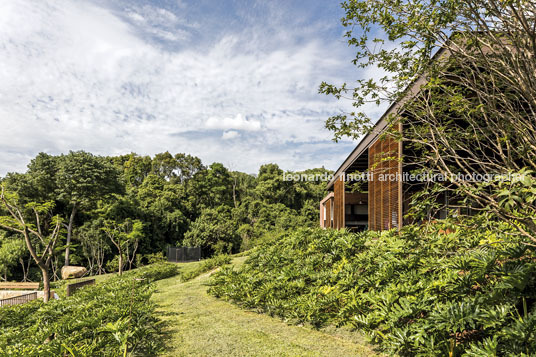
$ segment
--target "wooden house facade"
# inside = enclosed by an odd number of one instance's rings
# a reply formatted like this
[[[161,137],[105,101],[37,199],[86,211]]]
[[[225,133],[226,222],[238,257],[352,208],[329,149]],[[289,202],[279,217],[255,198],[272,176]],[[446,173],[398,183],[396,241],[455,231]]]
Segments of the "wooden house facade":
[[[404,161],[404,143],[399,139],[403,131],[403,123],[392,119],[401,114],[404,104],[415,97],[427,79],[423,76],[416,80],[407,88],[405,96],[399,101],[392,104],[372,129],[358,144],[336,171],[332,179],[328,184],[328,193],[320,203],[320,226],[326,228],[360,230],[367,229],[377,231],[393,229],[398,229],[404,225],[404,216],[407,212],[411,192],[415,190],[403,181],[404,173],[410,167]],[[359,192],[355,192],[352,188],[352,181],[348,176],[359,174],[367,174],[367,181],[362,181]],[[441,50],[435,57],[442,56]]]

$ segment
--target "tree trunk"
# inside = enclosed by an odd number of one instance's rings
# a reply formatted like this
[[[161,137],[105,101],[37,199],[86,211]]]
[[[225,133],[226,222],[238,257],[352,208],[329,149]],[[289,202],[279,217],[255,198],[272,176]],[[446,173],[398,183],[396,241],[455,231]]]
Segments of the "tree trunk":
[[[43,283],[44,301],[45,303],[49,301],[50,297],[50,279],[49,275],[48,270],[47,268],[40,265],[41,273],[42,271]]]
[[[43,259],[38,256],[31,242],[28,229],[27,227],[24,227],[23,233],[27,247],[31,256],[40,269],[42,273],[44,297],[44,302],[48,302],[50,293],[50,280],[48,272],[48,266],[44,263]]]
[[[104,250],[101,246],[98,250],[97,261],[98,271],[98,275],[101,275],[103,271],[104,257]]]
[[[55,256],[53,260],[52,261],[51,267],[52,269],[52,278],[54,282],[58,280],[60,280],[58,274],[59,259]]]
[[[121,277],[123,270],[123,256],[122,251],[119,251],[119,274]]]
[[[235,208],[237,208],[236,191],[237,184],[237,180],[235,176],[233,184],[233,203]]]
[[[76,204],[74,204],[69,219],[69,223],[67,227],[67,235],[65,255],[65,266],[69,266],[70,264],[70,246],[72,235],[73,226],[74,218],[76,214],[77,210],[77,208]]]
[[[26,282],[27,280],[27,274],[26,272],[23,258],[19,258],[19,261],[22,266],[23,274],[23,282]]]
[[[29,271],[32,258],[31,255],[28,259],[28,263],[26,268],[25,262],[23,258],[20,258],[19,261],[22,267],[23,273],[23,282],[25,282],[29,281],[28,276]]]

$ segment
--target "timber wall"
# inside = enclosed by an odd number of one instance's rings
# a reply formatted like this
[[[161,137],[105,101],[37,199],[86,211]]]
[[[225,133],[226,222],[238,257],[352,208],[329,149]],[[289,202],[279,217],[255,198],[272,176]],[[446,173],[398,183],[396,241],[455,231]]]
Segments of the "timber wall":
[[[333,228],[340,229],[345,227],[345,211],[344,213],[345,205],[345,183],[343,179],[344,174],[337,179],[334,184],[334,209],[333,214],[334,212],[333,223]]]
[[[402,205],[401,198],[402,178],[401,151],[401,143],[390,135],[385,135],[372,144],[369,148],[369,170],[372,174],[372,179],[368,182],[369,194],[369,215],[368,219],[369,223],[369,229],[377,231],[401,227]]]

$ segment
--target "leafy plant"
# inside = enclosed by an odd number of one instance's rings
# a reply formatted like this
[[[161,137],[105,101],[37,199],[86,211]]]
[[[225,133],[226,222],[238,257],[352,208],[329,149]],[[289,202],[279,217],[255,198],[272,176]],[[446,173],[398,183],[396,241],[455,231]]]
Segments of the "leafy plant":
[[[123,356],[127,354],[133,356],[151,356],[161,352],[163,347],[161,324],[155,313],[155,306],[150,299],[154,290],[150,282],[178,274],[177,265],[164,263],[126,272],[122,277],[115,276],[101,283],[78,290],[73,296],[59,300],[53,300],[47,303],[36,301],[21,305],[0,309],[0,356]]]
[[[186,281],[190,280],[204,273],[214,269],[218,267],[223,266],[231,262],[231,258],[227,255],[220,255],[204,260],[199,267],[192,271],[186,272],[181,274],[181,280]]]
[[[442,221],[426,226],[407,226],[400,232],[367,232],[355,234],[344,231],[313,229],[303,229],[287,233],[276,241],[257,247],[239,271],[227,266],[214,275],[209,293],[246,307],[279,316],[290,322],[311,324],[315,326],[330,324],[351,326],[364,332],[388,354],[409,355],[474,355],[480,353],[507,355],[529,355],[536,352],[536,305],[536,254],[534,248],[523,243],[523,239],[508,224],[491,221],[483,215],[455,222]]]

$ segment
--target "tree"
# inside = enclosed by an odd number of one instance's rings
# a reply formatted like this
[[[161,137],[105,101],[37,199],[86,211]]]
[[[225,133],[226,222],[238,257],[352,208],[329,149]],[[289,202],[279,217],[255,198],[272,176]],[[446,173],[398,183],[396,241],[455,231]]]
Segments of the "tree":
[[[104,264],[106,253],[110,251],[110,247],[106,239],[106,236],[102,229],[103,224],[102,219],[94,219],[87,222],[76,231],[77,236],[81,242],[83,254],[86,258],[88,263],[88,270],[90,274],[96,274],[100,275],[105,273]]]
[[[185,234],[184,245],[193,246],[199,246],[203,248],[205,252],[210,255],[215,253],[218,254],[236,252],[240,249],[240,237],[237,232],[237,228],[232,218],[230,208],[225,206],[220,206],[214,209],[208,208],[203,210],[201,214],[197,220],[191,224],[189,231]]]
[[[199,158],[197,157],[182,153],[177,153],[174,157],[176,161],[178,171],[177,176],[178,182],[185,184],[195,176],[199,172],[206,169]]]
[[[139,217],[144,219],[147,234],[152,238],[142,242],[142,249],[152,251],[165,249],[166,246],[182,239],[183,235],[187,231],[189,221],[187,216],[192,216],[187,197],[183,186],[179,184],[171,184],[164,179],[151,173],[137,190],[135,197],[132,197],[133,204],[139,207]]]
[[[366,103],[391,103],[404,97],[409,98],[396,114],[388,118],[392,123],[401,122],[404,128],[401,139],[410,155],[404,159],[415,164],[418,171],[446,176],[447,182],[440,185],[443,191],[466,200],[464,204],[487,213],[492,217],[507,221],[531,242],[536,245],[536,222],[533,214],[536,210],[535,178],[536,164],[534,153],[536,146],[536,25],[536,2],[520,0],[438,0],[430,1],[356,0],[342,3],[346,14],[341,23],[348,28],[346,36],[350,45],[356,48],[354,63],[360,67],[378,68],[386,74],[375,78],[358,80],[353,88],[344,84],[340,86],[324,83],[320,87],[321,92],[338,98],[349,97],[354,101],[355,112],[330,118],[325,126],[334,131],[335,139],[347,136],[356,138],[370,131],[373,123],[366,110]],[[486,181],[457,179],[458,174],[470,175],[474,173],[504,176]],[[412,83],[420,86],[419,91],[405,90]],[[422,85],[414,81],[420,77],[425,78]],[[371,37],[372,32],[384,36]]]
[[[128,262],[131,264],[134,259],[139,241],[143,236],[143,225],[141,221],[137,220],[133,221],[129,220],[119,223],[113,220],[105,220],[102,229],[111,242],[118,250],[119,268],[119,275],[122,275],[123,271],[125,254]],[[127,254],[131,252],[131,257]]]
[[[4,232],[0,231],[0,274],[3,273],[3,279],[7,282],[9,268],[18,264],[20,259],[21,259],[26,251],[24,240],[17,236],[13,237],[6,237]]]
[[[293,182],[283,180],[283,170],[281,170],[277,164],[267,164],[261,166],[257,178],[257,185],[255,189],[256,196],[261,200],[270,203],[281,203],[292,208],[295,204],[295,191],[293,186]]]
[[[56,183],[56,175],[58,168],[58,157],[49,155],[45,153],[39,153],[28,165],[28,169],[26,173],[8,173],[4,181],[11,191],[16,193],[18,197],[19,203],[24,204],[28,202],[39,201],[54,201],[57,188]]]
[[[17,196],[11,193],[7,193],[3,185],[1,185],[0,200],[8,214],[4,216],[0,216],[0,227],[7,230],[23,235],[28,251],[41,271],[43,283],[44,301],[48,303],[50,296],[50,281],[49,272],[50,264],[54,254],[54,249],[60,237],[61,227],[62,220],[59,216],[51,216],[50,213],[54,206],[53,202],[39,203],[31,202],[21,207],[17,202]],[[33,242],[32,237],[36,239],[37,243]],[[28,217],[31,217],[32,223]]]
[[[318,213],[318,202],[322,200],[325,196],[327,194],[326,185],[324,178],[328,178],[333,172],[322,167],[323,168],[317,168],[296,172],[298,174],[312,179],[305,180],[301,180],[297,182],[293,182],[294,189],[296,192],[296,200],[294,208],[297,210],[305,209],[309,210],[313,209],[316,213],[313,221],[316,221]]]
[[[177,176],[178,163],[176,159],[167,151],[166,152],[157,154],[154,157],[152,161],[152,169],[151,173],[158,176],[163,178],[168,181]]]
[[[56,192],[58,200],[62,201],[66,204],[70,211],[68,218],[67,229],[67,238],[65,254],[65,264],[67,267],[70,263],[70,247],[74,225],[74,220],[77,213],[80,209],[93,206],[98,200],[102,200],[113,193],[117,193],[122,192],[123,188],[119,180],[119,176],[116,169],[102,158],[83,151],[79,151],[75,152],[71,151],[68,155],[63,155],[58,158],[58,170],[56,174],[57,187]]]
[[[232,206],[233,202],[232,187],[233,189],[233,181],[229,172],[221,163],[212,163],[208,169],[197,172],[188,187],[188,194],[194,201],[194,206],[198,209],[209,208],[213,208],[220,205]]]
[[[244,173],[237,171],[230,172],[232,180],[232,188],[233,206],[237,209],[239,202],[251,194],[255,187],[255,177],[252,175]]]
[[[113,164],[117,168],[122,172],[122,175],[127,185],[134,187],[141,185],[145,178],[151,173],[152,167],[152,159],[148,156],[140,156],[134,153],[131,153],[127,155],[123,155],[116,157],[110,157],[109,159]]]

